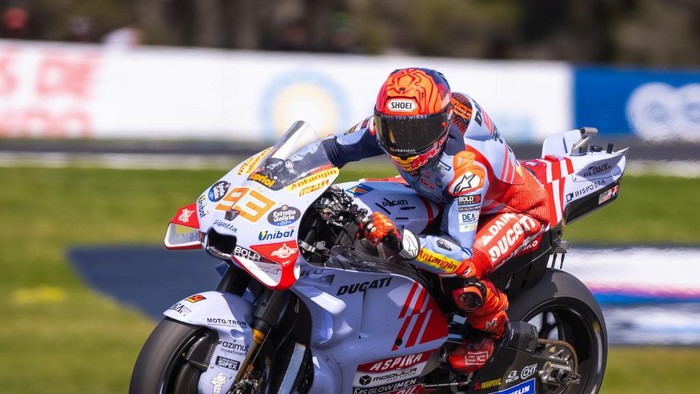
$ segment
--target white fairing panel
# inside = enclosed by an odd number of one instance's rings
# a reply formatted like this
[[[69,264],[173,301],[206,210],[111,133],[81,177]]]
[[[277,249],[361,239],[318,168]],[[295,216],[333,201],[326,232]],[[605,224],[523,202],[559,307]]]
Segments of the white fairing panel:
[[[370,392],[393,392],[392,388],[408,387],[416,382],[417,378],[428,371],[427,362],[435,350],[443,344],[447,335],[447,324],[443,315],[424,287],[407,277],[387,272],[370,272],[338,270],[326,268],[315,272],[303,271],[301,277],[292,289],[309,308],[313,325],[311,343],[318,367],[328,368],[328,364],[322,361],[330,358],[339,369],[316,370],[310,393],[336,392],[351,393],[361,389]]]
[[[416,234],[420,233],[439,213],[438,205],[420,196],[413,189],[401,183],[382,181],[366,181],[362,182],[351,182],[341,183],[337,185],[355,199],[355,203],[371,212],[380,212],[391,218],[396,224],[399,229],[405,228]]]
[[[199,393],[225,393],[230,387],[253,341],[250,325],[252,318],[252,305],[248,302],[235,295],[213,291],[208,291],[191,296],[180,301],[164,312],[165,316],[190,324],[209,328],[218,334],[219,341],[211,357],[209,367],[201,376],[199,382]]]

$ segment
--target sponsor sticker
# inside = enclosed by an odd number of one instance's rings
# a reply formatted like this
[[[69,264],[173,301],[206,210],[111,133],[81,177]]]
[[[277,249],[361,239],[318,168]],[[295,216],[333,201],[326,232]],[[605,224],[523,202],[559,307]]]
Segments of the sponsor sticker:
[[[595,175],[608,171],[611,167],[609,163],[604,163],[604,164],[592,166],[588,167],[584,173],[583,174],[584,177],[592,176]]]
[[[267,241],[285,238],[291,238],[295,233],[295,229],[290,229],[286,230],[272,230],[274,231],[264,230],[258,233],[258,238],[261,241]]]
[[[433,351],[420,353],[384,359],[362,364],[358,366],[358,371],[370,373],[374,373],[391,371],[413,367],[420,363],[426,362]]]
[[[238,370],[240,367],[240,362],[226,357],[221,356],[217,356],[215,363],[218,366],[229,369],[234,370]]]
[[[360,196],[372,191],[374,189],[370,187],[363,185],[356,185],[346,190],[346,191],[354,196]]]
[[[429,266],[439,269],[447,273],[451,273],[456,271],[459,267],[461,263],[460,262],[442,255],[433,252],[422,247],[419,252],[418,257],[415,259],[418,261]]]
[[[517,385],[504,390],[499,391],[494,394],[535,394],[535,379],[531,379],[521,383]]]
[[[242,344],[234,342],[223,341],[221,344],[224,352],[240,355],[244,355],[248,352],[249,348],[249,344]]]
[[[278,257],[284,260],[297,253],[298,249],[299,248],[293,248],[286,245],[286,243],[279,248],[271,252],[271,256]]]
[[[276,182],[274,179],[272,179],[265,175],[258,173],[253,173],[249,178],[249,179],[257,182],[269,188],[273,188]]]
[[[448,251],[452,251],[452,249],[447,241],[446,241],[442,239],[438,239],[437,244],[437,246]]]
[[[283,205],[283,206],[274,210],[268,215],[267,219],[269,223],[275,226],[286,226],[291,224],[297,221],[301,217],[301,213],[299,209],[287,205]]]
[[[304,188],[299,191],[299,195],[300,197],[314,192],[320,190],[324,188],[330,184],[330,181],[331,180],[327,179],[315,184],[313,184]]]
[[[260,254],[252,250],[236,245],[234,249],[233,255],[237,257],[241,257],[252,261],[257,262],[265,260]]]
[[[225,228],[235,233],[237,233],[238,229],[233,225],[224,221],[218,219],[213,222],[213,226],[215,226]]]
[[[211,379],[210,382],[213,386],[212,390],[212,394],[221,394],[224,384],[228,381],[229,377],[221,372],[219,372],[216,376]]]
[[[206,297],[200,294],[196,294],[186,298],[185,300],[191,303],[196,303],[201,301],[206,300]]]
[[[208,325],[216,325],[230,327],[234,327],[247,328],[248,326],[246,322],[241,320],[228,319],[226,318],[207,317],[206,320]]]
[[[206,209],[206,204],[205,202],[207,198],[204,194],[197,200],[197,206],[198,216],[201,218],[205,217],[209,212],[207,208]]]
[[[171,223],[191,228],[199,228],[199,221],[197,215],[195,215],[196,208],[196,204],[194,203],[179,209],[171,220]]]
[[[169,309],[174,311],[183,316],[187,316],[191,313],[191,309],[179,302],[169,308]]]
[[[481,195],[476,194],[478,195],[470,195],[458,196],[457,201],[459,206],[472,205],[477,204],[481,202]]]
[[[616,197],[618,192],[618,187],[617,185],[599,195],[598,203],[599,205],[604,203],[611,199]]]
[[[324,185],[330,183],[328,178],[335,175],[340,171],[336,168],[332,168],[308,176],[293,183],[284,188],[290,191],[303,190],[309,189],[309,185],[317,187],[311,191],[318,189],[323,186],[318,186],[318,184]],[[300,196],[307,193],[301,193],[300,191]]]
[[[474,388],[476,390],[482,390],[501,386],[502,382],[502,378],[496,378],[498,379],[487,380],[489,381],[477,382],[475,383]]]
[[[208,194],[209,201],[215,202],[220,201],[227,193],[231,183],[224,181],[218,181],[210,187]]]
[[[468,232],[476,230],[478,222],[479,216],[479,210],[472,210],[468,211],[464,211],[458,212],[458,224],[460,232]]]
[[[598,179],[587,185],[566,195],[566,203],[589,194],[594,191],[603,186],[605,186],[606,182],[605,179]]]
[[[270,147],[255,155],[250,157],[243,162],[237,173],[239,175],[249,174],[257,167],[260,162],[265,156],[273,147]]]
[[[479,188],[483,186],[483,177],[480,176],[470,171],[468,171],[452,182],[449,188],[449,193],[456,196]]]
[[[414,386],[418,383],[418,378],[413,378],[399,382],[387,384],[375,387],[353,387],[353,394],[367,394],[390,393],[399,390],[408,388]]]
[[[389,286],[391,282],[392,277],[387,277],[385,278],[363,282],[340,286],[338,290],[336,295],[338,296],[346,294],[353,294],[357,292],[364,292],[370,289],[377,288],[381,288]]]
[[[298,250],[297,243],[293,241],[284,241],[273,243],[256,245],[252,245],[251,248],[268,259],[275,262],[284,264],[292,261],[296,261],[298,254]]]
[[[392,99],[387,102],[387,110],[394,112],[413,112],[417,106],[414,100],[408,99]]]

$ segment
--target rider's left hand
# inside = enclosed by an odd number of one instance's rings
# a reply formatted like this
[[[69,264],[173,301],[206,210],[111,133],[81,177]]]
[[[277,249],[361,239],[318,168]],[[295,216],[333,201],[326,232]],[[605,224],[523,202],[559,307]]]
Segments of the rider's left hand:
[[[371,242],[375,247],[390,237],[394,237],[398,240],[400,240],[400,236],[393,221],[385,215],[379,212],[374,212],[362,221],[362,226],[365,238]]]

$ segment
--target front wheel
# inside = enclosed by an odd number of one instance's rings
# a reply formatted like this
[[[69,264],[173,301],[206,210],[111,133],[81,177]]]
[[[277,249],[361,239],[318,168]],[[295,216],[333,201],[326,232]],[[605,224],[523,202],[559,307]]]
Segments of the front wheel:
[[[595,299],[586,286],[575,277],[567,272],[550,269],[536,286],[517,294],[510,302],[508,314],[511,321],[525,321],[536,326],[540,339],[565,342],[572,347],[578,360],[578,373],[581,377],[580,382],[573,387],[573,392],[582,393],[597,393],[600,389],[604,375],[607,357],[607,333],[602,313]]]
[[[198,393],[198,383],[202,368],[207,368],[197,361],[205,350],[217,341],[218,337],[214,332],[205,328],[180,322],[166,317],[158,324],[145,343],[137,359],[131,378],[129,394],[150,394],[163,393],[194,394]]]

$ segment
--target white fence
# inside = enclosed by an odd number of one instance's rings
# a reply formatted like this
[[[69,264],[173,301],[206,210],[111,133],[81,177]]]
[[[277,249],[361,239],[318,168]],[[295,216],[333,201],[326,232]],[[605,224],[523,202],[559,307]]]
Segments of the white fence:
[[[507,138],[512,141],[538,142],[551,133],[572,128],[572,70],[568,64],[555,62],[502,62],[390,56],[326,55],[150,47],[127,51],[108,49],[101,46],[0,40],[0,137],[64,138],[102,138],[197,139],[256,142],[273,140],[297,119],[305,119],[322,132],[342,131],[371,114],[377,90],[388,74],[396,68],[411,66],[436,68],[445,74],[453,89],[472,95],[491,116]]]

